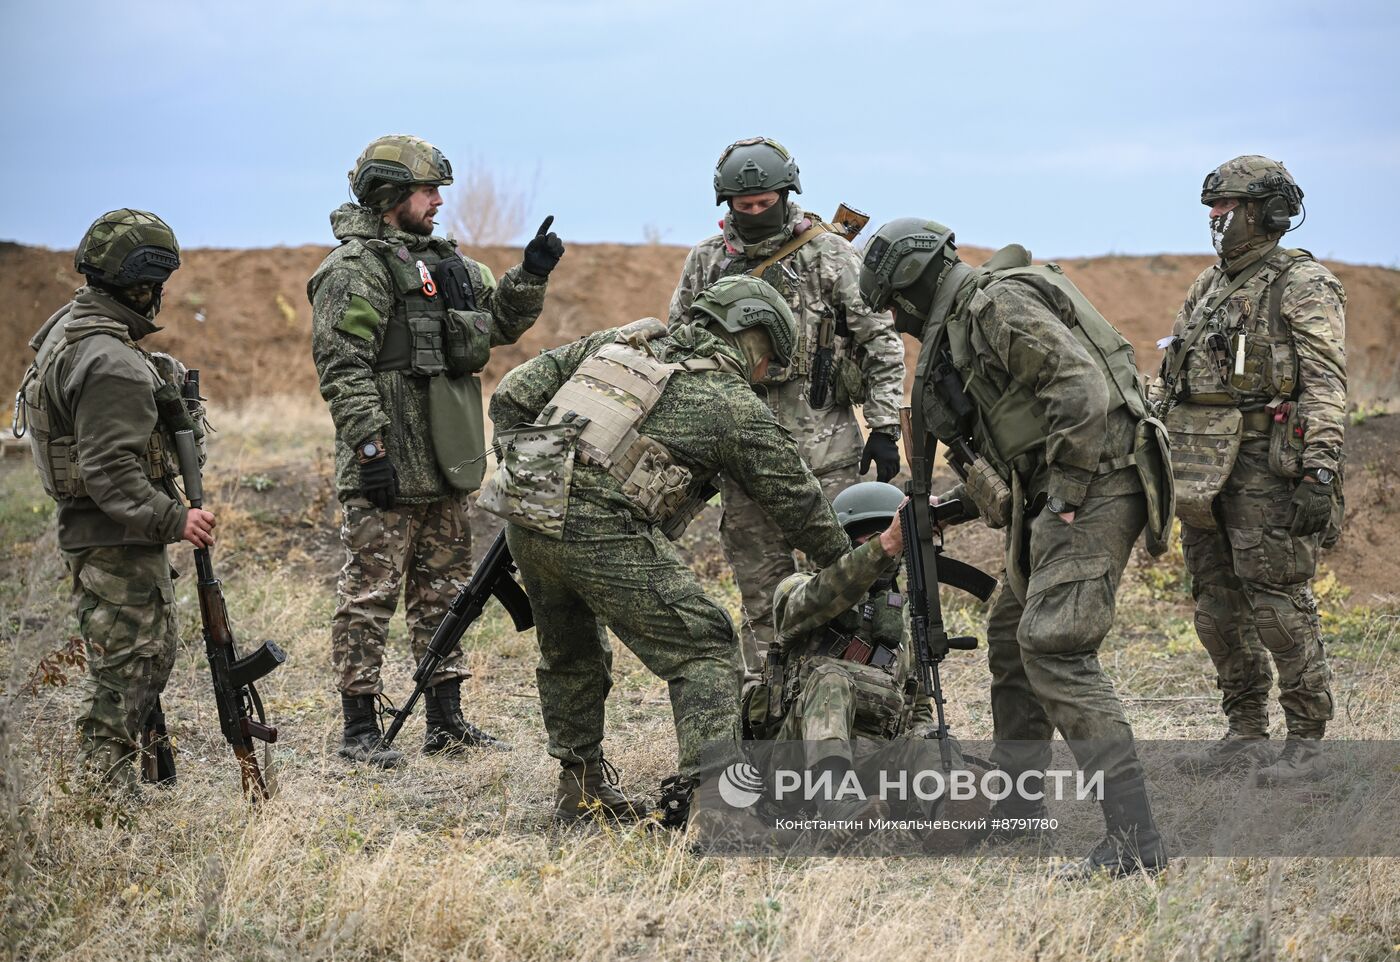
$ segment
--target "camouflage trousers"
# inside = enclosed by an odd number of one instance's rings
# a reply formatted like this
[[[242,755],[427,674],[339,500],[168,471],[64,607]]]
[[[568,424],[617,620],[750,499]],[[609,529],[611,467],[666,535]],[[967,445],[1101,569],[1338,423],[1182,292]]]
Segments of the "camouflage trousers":
[[[1049,739],[1058,729],[1084,770],[1102,770],[1110,783],[1142,773],[1131,728],[1112,684],[1100,665],[1097,651],[1113,624],[1117,588],[1134,543],[1146,522],[1144,495],[1089,496],[1070,525],[1045,509],[1029,520],[1029,577],[1024,602],[1005,586],[992,608],[987,633],[995,746],[992,760],[1010,773],[1043,768],[1052,760]]]
[[[774,638],[773,599],[776,588],[783,579],[800,569],[794,550],[781,530],[756,503],[736,484],[721,475],[723,513],[720,522],[720,536],[725,557],[732,570],[741,595],[743,615],[742,654],[746,680],[761,677],[768,648]],[[857,464],[831,469],[817,477],[828,502],[858,479]]]
[[[389,624],[403,587],[413,658],[420,660],[456,594],[469,582],[473,568],[466,498],[456,495],[429,503],[401,505],[384,512],[357,497],[344,502],[341,538],[348,555],[337,584],[337,606],[331,628],[332,661],[338,689],[348,695],[379,694],[383,689],[381,671]],[[433,686],[454,678],[470,677],[458,647],[430,682]]]
[[[72,588],[80,634],[86,646],[89,677],[78,722],[83,760],[115,783],[135,784],[134,761],[139,752],[144,724],[174,665],[179,640],[170,567],[165,546],[117,546],[62,552],[72,579]]]
[[[931,716],[927,699],[909,705],[903,685],[892,675],[877,668],[824,656],[804,658],[798,667],[797,695],[787,709],[776,739],[823,743],[809,747],[807,762],[811,767],[830,757],[849,757],[849,743],[856,739],[884,741],[906,733],[914,723],[930,721]]]
[[[532,606],[540,652],[537,685],[550,754],[564,762],[593,761],[603,755],[605,704],[611,685],[612,652],[606,632],[609,627],[651,672],[667,681],[678,745],[679,773],[693,778],[731,761],[736,752],[739,691],[738,644],[729,614],[707,596],[670,541],[655,528],[622,518],[588,523],[576,515],[570,520],[569,540],[557,540],[513,524],[507,526],[507,540]]]
[[[1267,465],[1267,450],[1246,444],[1214,506],[1218,525],[1212,530],[1182,526],[1182,545],[1196,603],[1195,628],[1215,667],[1224,710],[1231,730],[1243,734],[1264,734],[1268,728],[1267,704],[1273,681],[1270,656],[1278,675],[1281,705],[1289,735],[1319,739],[1333,715],[1330,672],[1322,642],[1316,604],[1310,584],[1315,573],[1321,535],[1298,537],[1289,532],[1293,509],[1290,502],[1297,481],[1273,476]]]

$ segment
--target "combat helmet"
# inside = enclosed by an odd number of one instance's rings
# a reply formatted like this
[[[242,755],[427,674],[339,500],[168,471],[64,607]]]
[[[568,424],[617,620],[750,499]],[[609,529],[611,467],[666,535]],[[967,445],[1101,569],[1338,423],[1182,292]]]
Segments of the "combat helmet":
[[[801,193],[798,165],[788,150],[775,140],[762,137],[739,140],[727,147],[718,160],[714,174],[714,185],[717,206],[723,203],[729,198],[749,194],[788,190]]]
[[[831,502],[839,522],[852,538],[872,530],[883,530],[897,513],[904,499],[904,494],[899,488],[886,482],[870,481],[854,484],[844,489]]]
[[[1205,177],[1201,192],[1201,203],[1208,206],[1227,198],[1262,201],[1262,227],[1267,231],[1285,231],[1290,225],[1289,218],[1301,213],[1303,193],[1282,163],[1259,155],[1241,155],[1219,166]]]
[[[883,225],[870,239],[864,249],[860,282],[861,295],[874,312],[888,310],[892,301],[909,300],[905,293],[920,287],[924,301],[930,301],[938,280],[948,266],[960,260],[956,252],[955,235],[951,229],[935,221],[917,218],[900,218]],[[928,304],[918,305],[926,313]]]
[[[725,330],[733,334],[760,325],[766,330],[773,345],[774,363],[786,367],[791,361],[796,339],[796,327],[790,307],[775,288],[759,278],[744,274],[721,278],[699,293],[691,307],[692,314],[701,314],[720,324]]]
[[[375,210],[387,210],[403,200],[414,185],[446,186],[453,183],[451,164],[438,148],[423,139],[408,135],[388,135],[377,139],[367,146],[348,175],[352,192],[361,204]]]
[[[161,285],[180,265],[179,245],[171,228],[156,214],[136,209],[119,209],[100,215],[86,231],[75,253],[75,269],[93,282],[109,287],[123,289],[145,284]]]

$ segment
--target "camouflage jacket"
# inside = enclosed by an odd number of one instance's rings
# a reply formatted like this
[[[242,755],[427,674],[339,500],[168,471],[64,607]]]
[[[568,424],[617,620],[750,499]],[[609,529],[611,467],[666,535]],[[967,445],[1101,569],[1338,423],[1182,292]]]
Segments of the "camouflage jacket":
[[[889,313],[872,313],[859,295],[860,257],[846,239],[827,232],[766,270],[763,277],[786,295],[797,323],[797,344],[793,363],[786,368],[772,368],[763,383],[768,404],[781,424],[793,432],[806,459],[817,474],[853,464],[859,458],[860,440],[850,404],[861,403],[868,428],[898,438],[904,383],[904,350]],[[776,237],[748,248],[732,229],[703,241],[689,252],[669,308],[670,324],[687,321],[689,309],[698,293],[722,276],[746,272],[811,225],[811,218],[792,202],[788,226]],[[815,410],[809,404],[810,379],[821,321],[844,307],[850,337],[836,339],[835,362],[825,407]],[[838,381],[849,382],[850,387],[837,388]]]
[[[899,560],[885,556],[877,535],[818,572],[805,571],[790,575],[781,582],[775,592],[776,641],[786,654],[800,654],[802,640],[828,625],[839,622],[838,630],[858,630],[862,619],[861,609],[875,583],[898,568]],[[893,636],[887,641],[902,645],[902,618],[897,615],[894,630],[883,632]]]
[[[829,564],[850,549],[850,543],[809,467],[802,461],[795,442],[741,376],[728,370],[674,373],[646,419],[639,425],[638,432],[663,444],[676,462],[691,471],[694,492],[723,472],[763,508],[791,542],[818,565]],[[546,352],[510,371],[490,398],[489,413],[497,432],[532,423],[584,360],[615,339],[617,331],[611,328]],[[631,528],[641,517],[616,480],[604,468],[575,461],[570,488],[564,538],[571,541],[587,533]],[[665,361],[728,355],[742,370],[744,362],[740,353],[702,329],[686,324],[650,344]]]
[[[1345,344],[1345,291],[1335,275],[1310,256],[1276,247],[1264,255],[1265,266],[1230,296],[1212,323],[1228,336],[1232,369],[1239,334],[1244,334],[1247,364],[1244,377],[1231,381],[1238,408],[1245,411],[1261,409],[1277,398],[1281,379],[1297,379],[1291,391],[1303,433],[1302,467],[1305,471],[1326,468],[1336,472],[1342,449],[1347,395]],[[1190,288],[1172,329],[1176,337],[1187,337],[1196,325],[1205,322],[1204,310],[1233,280],[1217,263],[1201,273]],[[1290,258],[1296,258],[1284,279],[1279,300],[1279,317],[1288,335],[1271,351],[1269,306],[1273,277]],[[1152,390],[1158,398],[1166,391],[1160,376]]]
[[[58,538],[60,547],[69,550],[122,545],[162,545],[180,540],[187,510],[174,485],[172,462],[157,466],[163,477],[149,477],[143,465],[151,456],[152,437],[162,430],[154,394],[162,376],[153,368],[152,356],[135,344],[160,329],[150,320],[91,287],[80,288],[73,302],[49,319],[28,343],[36,352],[50,336],[63,336],[58,327],[81,322],[112,322],[114,333],[99,333],[76,340],[51,363],[41,386],[51,436],[76,438],[77,464],[87,495],[58,501]],[[173,440],[165,438],[166,452],[173,451]]]
[[[1016,383],[1031,391],[1043,404],[1049,430],[1042,451],[1025,469],[1018,468],[1027,502],[1042,493],[1081,506],[1088,496],[1121,494],[1142,489],[1133,470],[1097,475],[1101,462],[1131,452],[1137,421],[1124,407],[1109,414],[1109,389],[1103,374],[1062,318],[1074,314],[1067,298],[1057,304],[1048,304],[1034,287],[1013,277],[1000,280],[967,296],[955,308],[969,323],[971,350],[986,377],[997,387]],[[956,421],[951,412],[929,413],[926,406],[944,404],[938,392],[927,389],[923,401],[928,423]],[[980,421],[973,421],[973,446],[988,449]],[[960,487],[944,496],[971,503]],[[936,359],[921,356],[920,363],[931,363]]]
[[[435,461],[428,421],[429,380],[401,370],[375,371],[375,364],[384,339],[385,321],[396,308],[396,287],[383,260],[364,241],[379,239],[413,253],[431,248],[438,256],[452,252],[452,241],[418,235],[391,228],[365,208],[346,203],[331,214],[331,224],[341,246],[332,251],[308,282],[308,296],[313,306],[312,349],[322,395],[328,403],[336,430],[336,488],[341,501],[360,493],[360,476],[353,445],[380,434],[400,477],[399,502],[428,503],[453,493]],[[537,320],[545,298],[545,280],[514,266],[497,284],[487,267],[464,257],[480,310],[491,315],[491,345],[513,343]]]

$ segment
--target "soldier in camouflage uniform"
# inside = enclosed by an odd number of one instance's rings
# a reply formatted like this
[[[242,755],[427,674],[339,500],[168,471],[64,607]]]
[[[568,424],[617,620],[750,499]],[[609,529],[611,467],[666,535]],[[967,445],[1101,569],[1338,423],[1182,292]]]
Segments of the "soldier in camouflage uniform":
[[[1289,782],[1315,775],[1321,762],[1318,744],[1335,709],[1311,583],[1320,549],[1338,535],[1340,477],[1346,397],[1344,334],[1345,293],[1337,278],[1305,251],[1282,248],[1278,243],[1301,208],[1302,192],[1281,163],[1251,154],[1230,160],[1206,177],[1200,200],[1210,208],[1211,233],[1221,263],[1207,268],[1193,284],[1178,315],[1155,389],[1172,435],[1184,553],[1197,606],[1194,625],[1215,666],[1228,728],[1224,738],[1203,752],[1180,757],[1182,769],[1207,774],[1261,763],[1268,735],[1267,703],[1272,683],[1270,656],[1277,671],[1288,737],[1278,758],[1258,772],[1260,782]]]
[[[378,138],[362,154],[348,177],[358,204],[345,203],[330,216],[339,243],[307,283],[313,310],[313,356],[336,429],[336,488],[345,509],[341,535],[348,556],[337,586],[338,603],[331,631],[332,656],[346,720],[341,756],[388,767],[403,759],[397,750],[380,750],[375,701],[382,691],[380,672],[389,622],[403,586],[413,654],[420,659],[454,596],[471,577],[472,564],[466,495],[480,483],[484,445],[479,372],[493,347],[514,342],[536,321],[543,304],[547,276],[561,258],[564,246],[545,224],[526,248],[524,262],[496,281],[486,266],[462,257],[452,241],[433,236],[434,217],[442,201],[438,188],[452,183],[450,163],[435,147],[419,138],[397,135]],[[445,661],[428,688],[425,751],[457,754],[471,746],[509,747],[462,718],[460,684],[468,675],[459,649]]]
[[[899,473],[899,411],[903,398],[903,347],[887,313],[872,312],[858,294],[859,258],[848,240],[790,199],[801,190],[797,164],[782,145],[763,137],[732,144],[721,156],[713,176],[717,204],[729,202],[721,233],[691,249],[668,311],[672,324],[684,320],[697,294],[720,277],[755,271],[784,295],[797,321],[798,342],[791,363],[771,368],[759,387],[776,419],[795,436],[801,453],[831,499],[874,465],[881,482]],[[742,596],[744,655],[750,680],[756,677],[773,636],[772,597],[777,583],[796,570],[792,547],[770,519],[732,480],[722,481],[723,507],[720,538]],[[860,404],[871,435],[863,442],[853,408]],[[813,385],[821,369],[828,370],[822,384]]]
[[[127,208],[106,213],[91,226],[76,251],[75,264],[88,283],[40,328],[29,343],[38,354],[22,385],[16,416],[16,435],[27,430],[46,493],[58,503],[58,540],[70,576],[80,632],[86,645],[90,680],[79,721],[82,758],[114,785],[137,787],[132,761],[140,751],[175,659],[179,637],[167,545],[183,539],[199,547],[213,544],[214,514],[185,506],[175,485],[174,431],[191,427],[203,438],[203,419],[193,420],[179,397],[184,368],[167,355],[148,353],[138,342],[155,331],[163,284],[179,265],[179,246],[171,230],[158,216]]]
[[[1164,536],[1165,515],[1158,502],[1169,477],[1158,432],[1150,430],[1131,347],[1053,265],[1032,267],[1029,252],[1012,244],[976,270],[958,260],[951,230],[933,222],[908,217],[883,226],[866,246],[861,289],[874,310],[893,305],[897,330],[917,335],[923,343],[916,373],[913,456],[922,463],[930,436],[949,445],[967,480],[938,500],[959,499],[969,516],[1007,530],[1007,583],[994,605],[988,628],[996,763],[1014,777],[1045,768],[1051,758],[1049,739],[1058,728],[1084,770],[1103,773],[1106,836],[1077,870],[1123,874],[1166,864],[1131,729],[1118,697],[1098,661],[1098,650],[1113,621],[1116,589],[1135,541],[1149,519],[1156,543]],[[997,804],[997,817],[1039,817],[1044,804],[1013,796]]]
[[[604,707],[612,679],[608,627],[653,671],[668,682],[678,740],[680,775],[664,785],[663,808],[670,821],[683,821],[696,779],[732,759],[739,694],[738,645],[729,616],[703,589],[672,543],[711,494],[710,483],[722,472],[767,512],[787,540],[819,564],[831,563],[848,550],[850,543],[790,435],[751,389],[771,363],[788,363],[795,341],[791,313],[776,291],[756,278],[729,278],[700,294],[681,325],[642,322],[640,329],[606,330],[545,353],[505,376],[489,403],[501,464],[483,489],[479,505],[508,519],[507,538],[533,609],[541,655],[536,680],[551,753],[562,762],[555,817],[569,821],[590,808],[610,818],[635,818],[642,807],[610,786],[603,755]]]

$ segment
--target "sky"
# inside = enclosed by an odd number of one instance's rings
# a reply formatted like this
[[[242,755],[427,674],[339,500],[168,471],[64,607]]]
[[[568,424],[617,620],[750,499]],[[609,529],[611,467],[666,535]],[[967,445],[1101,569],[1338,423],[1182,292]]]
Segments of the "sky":
[[[1209,251],[1208,223],[1198,195],[1204,174],[1238,153],[1261,153],[1283,160],[1305,192],[1308,220],[1288,241],[1324,257],[1400,268],[1400,188],[1400,3],[1330,2],[1024,3],[748,0],[726,3],[553,0],[401,2],[0,0],[0,177],[12,187],[0,218],[0,239],[68,249],[104,210],[129,206],[159,212],[187,247],[252,247],[332,242],[326,215],[347,198],[346,172],[367,143],[383,133],[413,133],[437,144],[460,171],[474,167],[529,198],[529,231],[548,213],[565,241],[692,244],[715,230],[712,168],[732,140],[763,134],[787,144],[801,166],[802,204],[828,216],[842,200],[882,221],[904,216],[932,217],[954,227],[962,244],[997,246],[1016,240],[1043,257]]]

